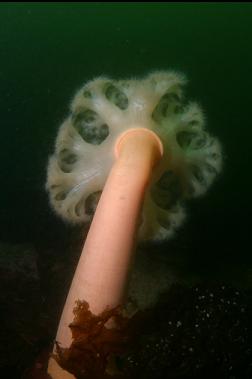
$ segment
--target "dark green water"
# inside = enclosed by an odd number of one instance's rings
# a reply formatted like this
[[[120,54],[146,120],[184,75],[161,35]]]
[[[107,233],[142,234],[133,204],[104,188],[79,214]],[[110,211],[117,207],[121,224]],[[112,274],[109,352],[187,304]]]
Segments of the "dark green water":
[[[16,244],[33,246],[38,256],[40,280],[38,287],[27,285],[20,296],[24,299],[22,305],[12,306],[12,298],[16,293],[16,279],[10,280],[8,274],[0,302],[5,304],[6,311],[3,315],[2,328],[7,330],[3,340],[8,340],[10,334],[16,345],[7,349],[5,343],[0,354],[4,367],[11,368],[15,373],[10,377],[16,378],[32,361],[42,346],[49,344],[54,337],[60,311],[72,274],[71,270],[79,251],[71,245],[80,235],[53,214],[49,206],[47,194],[44,190],[48,157],[53,151],[57,130],[67,114],[70,100],[84,82],[100,75],[122,78],[145,75],[148,71],[173,69],[185,73],[189,80],[186,93],[188,99],[198,101],[206,112],[208,131],[220,139],[224,152],[224,167],[221,175],[205,196],[188,204],[188,219],[174,240],[152,247],[145,247],[150,254],[171,254],[171,271],[180,272],[180,278],[227,280],[236,284],[252,288],[251,254],[252,184],[252,147],[252,4],[240,3],[165,3],[105,3],[47,3],[1,3],[0,8],[0,163],[1,196],[0,211],[0,244],[5,243],[3,263],[8,259],[6,251]],[[37,318],[26,313],[29,309],[38,311]],[[14,289],[14,295],[8,295],[9,283]],[[47,315],[48,324],[41,319],[43,312]],[[13,326],[9,327],[9,319],[13,319]],[[76,251],[74,258],[70,256],[72,251]],[[29,333],[34,343],[29,342]],[[28,335],[24,343],[23,335]]]
[[[131,3],[57,4],[2,3],[0,7],[0,46],[1,176],[1,240],[12,243],[39,240],[41,233],[45,239],[47,224],[57,226],[60,235],[63,223],[54,217],[48,206],[47,197],[44,191],[45,174],[48,154],[52,152],[57,129],[67,113],[69,101],[75,92],[85,81],[102,74],[125,78],[140,75],[156,69],[173,69],[184,72],[189,77],[188,97],[200,102],[206,112],[209,131],[221,140],[225,153],[224,172],[205,197],[195,202],[191,207],[185,234],[178,235],[178,239],[185,238],[185,245],[190,247],[192,264],[203,265],[208,261],[215,265],[221,262],[242,265],[252,261],[249,250],[251,215],[251,150],[252,126],[251,122],[252,54],[252,4],[192,4]]]

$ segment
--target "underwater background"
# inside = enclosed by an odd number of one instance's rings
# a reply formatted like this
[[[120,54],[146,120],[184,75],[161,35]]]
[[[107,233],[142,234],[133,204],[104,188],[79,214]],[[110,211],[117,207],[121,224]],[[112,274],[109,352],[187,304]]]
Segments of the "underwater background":
[[[252,137],[252,4],[242,3],[97,3],[52,3],[0,3],[0,86],[1,176],[0,237],[1,329],[0,368],[8,373],[8,378],[20,378],[22,373],[53,339],[59,316],[85,234],[82,229],[67,225],[56,216],[50,207],[45,189],[46,171],[49,156],[53,151],[58,128],[69,112],[69,103],[76,91],[87,81],[100,75],[122,78],[143,76],[151,71],[172,69],[186,74],[189,80],[185,98],[199,102],[206,114],[208,132],[219,138],[224,150],[223,171],[205,196],[187,204],[188,218],[173,240],[155,245],[144,246],[142,250],[151,258],[159,254],[166,257],[172,276],[189,285],[201,281],[224,282],[247,291],[252,289],[251,222],[252,216],[252,149],[251,145]]]

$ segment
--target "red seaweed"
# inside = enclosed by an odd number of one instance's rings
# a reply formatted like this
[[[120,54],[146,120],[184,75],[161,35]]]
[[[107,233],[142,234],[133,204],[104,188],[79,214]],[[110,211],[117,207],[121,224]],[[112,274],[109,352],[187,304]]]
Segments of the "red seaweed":
[[[70,348],[62,348],[56,341],[56,352],[53,356],[61,367],[74,375],[79,379],[96,379],[124,377],[122,372],[119,371],[114,361],[115,356],[122,354],[127,351],[132,340],[132,336],[129,330],[129,319],[122,315],[122,308],[119,306],[113,309],[106,309],[100,315],[95,315],[89,310],[89,306],[87,302],[78,300],[74,309],[74,321],[69,325],[72,335],[72,342]],[[113,327],[109,328],[105,325],[109,320],[113,320]],[[111,376],[111,370],[114,372]],[[110,373],[108,372],[110,367]]]

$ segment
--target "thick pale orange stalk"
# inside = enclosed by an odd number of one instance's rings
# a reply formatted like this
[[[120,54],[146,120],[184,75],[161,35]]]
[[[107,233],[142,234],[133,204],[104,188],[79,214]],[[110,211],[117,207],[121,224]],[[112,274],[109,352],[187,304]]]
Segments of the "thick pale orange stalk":
[[[71,343],[71,332],[68,325],[73,321],[73,310],[76,300],[84,300],[88,302],[92,313],[97,314],[101,313],[106,307],[113,308],[123,303],[128,279],[129,270],[132,260],[136,234],[139,222],[139,218],[146,188],[149,182],[152,173],[153,167],[162,156],[162,144],[156,134],[147,129],[141,128],[128,129],[120,138],[115,147],[116,161],[112,168],[104,188],[91,225],[70,289],[60,321],[56,338],[61,347],[69,347]],[[52,357],[49,362],[48,371],[53,379],[63,379],[74,378],[74,376],[61,369]]]

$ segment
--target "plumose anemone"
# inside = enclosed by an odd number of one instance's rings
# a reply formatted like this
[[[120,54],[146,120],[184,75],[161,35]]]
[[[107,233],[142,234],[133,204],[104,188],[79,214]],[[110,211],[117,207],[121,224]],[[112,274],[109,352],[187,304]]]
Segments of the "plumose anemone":
[[[97,78],[84,85],[77,93],[72,102],[70,115],[61,126],[56,141],[55,152],[50,159],[48,170],[47,188],[50,194],[50,201],[56,212],[67,221],[78,223],[91,221],[104,186],[115,159],[114,150],[115,142],[123,132],[136,127],[149,129],[157,134],[162,142],[164,150],[163,157],[156,167],[146,191],[138,236],[140,240],[157,239],[164,239],[173,235],[174,231],[183,221],[185,217],[184,203],[186,199],[194,198],[205,193],[221,169],[221,147],[217,139],[209,135],[205,129],[205,119],[199,104],[192,102],[186,103],[183,94],[183,87],[186,81],[184,76],[173,72],[155,72],[142,79],[123,80],[117,81],[104,77]]]
[[[116,376],[118,371],[114,362],[110,360],[112,354],[123,349],[128,337],[124,309],[130,270],[137,241],[163,240],[171,237],[185,218],[184,201],[204,194],[221,170],[221,148],[218,140],[206,133],[203,112],[196,103],[185,103],[182,88],[186,81],[183,75],[172,72],[155,72],[142,79],[121,80],[117,81],[104,77],[100,77],[89,82],[80,89],[72,101],[70,114],[61,127],[56,140],[55,152],[50,159],[46,186],[49,192],[51,205],[62,218],[73,223],[83,223],[92,221],[74,276],[66,301],[59,325],[53,355],[50,360],[48,371],[53,378],[82,378],[100,379],[109,375]],[[92,359],[95,344],[97,361]]]

